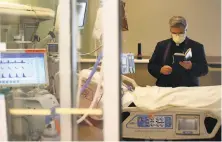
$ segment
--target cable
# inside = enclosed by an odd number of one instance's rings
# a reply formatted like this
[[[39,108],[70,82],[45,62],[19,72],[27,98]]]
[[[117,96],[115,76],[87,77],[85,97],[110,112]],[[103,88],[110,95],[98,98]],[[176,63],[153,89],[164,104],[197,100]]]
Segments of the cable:
[[[53,86],[53,90],[55,96],[57,93],[55,83],[56,85],[56,80],[57,76],[61,73],[58,71],[54,76],[53,85],[52,83]]]
[[[52,76],[49,78],[51,83],[52,83],[50,87],[49,86],[49,91],[52,92],[53,96],[54,95],[56,94],[55,83],[55,78]],[[55,73],[55,75],[56,75],[56,74]]]
[[[88,78],[83,86],[81,88],[81,83],[82,77],[81,74],[79,80],[78,84],[79,82],[78,86],[77,99],[77,103],[76,101],[77,105],[78,106],[79,106],[80,96],[88,86],[93,76],[96,71],[102,57],[102,52],[101,52],[95,64],[94,65],[94,66]]]
[[[54,76],[54,78],[53,83],[54,81],[53,85],[53,89],[54,91],[52,92],[55,92],[54,95],[55,93],[56,95],[55,82],[56,77],[60,74],[59,73],[58,71]],[[89,126],[93,126],[93,125],[89,120],[85,119],[84,120]],[[81,81],[79,78],[79,82],[78,86],[79,84],[78,88],[82,87],[81,86]],[[78,99],[78,97],[76,98]],[[80,101],[76,101],[78,102]],[[78,103],[77,104],[78,107]],[[79,88],[79,90],[80,90],[80,89]]]
[[[78,55],[83,56],[84,56],[92,54],[102,48],[102,45],[100,45],[100,46],[91,52],[87,53],[81,53]]]
[[[54,28],[56,23],[56,18],[58,13],[57,9],[58,11],[58,6],[57,4],[55,11],[56,9],[55,16],[53,24],[53,26]],[[55,27],[53,30],[53,33],[54,31]]]
[[[40,41],[43,41],[49,37],[50,35],[51,39],[51,41],[52,39],[54,43],[55,41],[55,36],[54,32],[55,28],[56,18],[58,6],[57,5],[56,9],[54,21],[52,30],[50,30],[47,36],[43,39]],[[38,17],[36,12],[31,5],[29,5],[31,8],[31,12],[32,10],[35,14],[35,15],[37,22],[37,27],[39,26],[40,21]],[[36,28],[35,29],[35,30],[32,35],[31,38],[31,42],[32,40],[35,35],[35,33],[36,33],[38,28]],[[33,43],[32,48],[34,47],[35,49],[36,43]],[[46,43],[44,44],[43,45],[42,47],[43,47],[48,43]],[[39,40],[38,42],[40,42]]]
[[[103,119],[103,117],[99,117],[91,115],[92,116],[88,116],[95,120],[99,121]],[[103,94],[100,93],[100,95],[101,95],[96,104],[96,108],[98,108],[100,101],[102,100]]]
[[[35,14],[36,19],[39,24],[40,21],[35,10],[33,9],[32,5],[29,5],[31,10],[29,11],[33,11]]]
[[[33,11],[35,14],[37,25],[37,27],[38,27],[40,22],[39,17],[38,17],[36,12],[33,8],[32,5],[29,5],[31,10],[29,11]],[[33,38],[38,28],[36,28],[35,29],[35,30],[32,35],[31,38],[31,42]]]
[[[91,109],[95,106],[98,96],[99,98],[100,93],[100,89],[102,85],[103,76],[102,72],[103,74],[103,66],[101,66],[100,75],[100,80],[97,86],[97,87],[93,100],[90,105],[89,108],[90,109]],[[85,120],[86,118],[89,114],[87,113],[85,113],[81,118],[77,120],[77,124],[78,124]],[[79,97],[78,95],[77,97]]]

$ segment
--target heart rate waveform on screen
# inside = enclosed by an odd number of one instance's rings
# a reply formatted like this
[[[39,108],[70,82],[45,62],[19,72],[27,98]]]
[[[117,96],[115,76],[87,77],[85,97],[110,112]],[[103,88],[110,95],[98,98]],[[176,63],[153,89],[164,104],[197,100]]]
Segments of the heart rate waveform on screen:
[[[41,84],[47,84],[47,68],[45,67],[46,59],[46,54],[42,52],[37,52],[33,53],[33,51],[28,51],[24,53],[19,51],[11,52],[4,53],[0,53],[0,85],[4,85],[9,86],[18,85],[33,86]]]
[[[12,74],[8,73],[10,74],[1,74],[0,78],[28,78],[33,77],[31,75],[27,75],[23,73],[21,74]]]
[[[22,64],[20,63],[24,64],[27,63],[22,60],[23,61],[17,61],[11,62],[8,60],[7,62],[1,61],[0,60],[0,64]]]
[[[34,62],[30,60],[28,61],[22,61],[24,60],[18,61],[9,61],[9,60],[2,62],[1,60],[0,67],[0,78],[29,78],[35,76],[33,75],[35,71]]]

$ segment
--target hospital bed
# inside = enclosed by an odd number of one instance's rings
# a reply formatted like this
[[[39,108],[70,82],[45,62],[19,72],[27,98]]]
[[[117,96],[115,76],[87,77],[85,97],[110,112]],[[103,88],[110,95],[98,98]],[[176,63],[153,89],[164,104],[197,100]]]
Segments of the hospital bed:
[[[220,97],[221,90],[221,86],[196,87],[192,87],[164,88],[153,86],[139,87],[133,79],[127,77],[122,75],[123,84],[122,87],[122,134],[123,140],[216,140],[221,139],[220,133],[221,125],[221,95]],[[98,84],[99,78],[98,71],[90,82],[95,85]],[[85,69],[80,72],[81,76],[85,76],[86,79],[89,75],[91,70]],[[90,84],[89,89],[92,93],[95,88]],[[84,100],[87,101],[87,97],[82,96],[80,102]],[[102,108],[102,102],[101,100],[97,102]],[[88,100],[88,104],[91,102]]]
[[[221,98],[220,96],[221,86],[197,87],[164,88],[153,86],[139,87],[136,82],[132,79],[122,75],[123,84],[122,85],[122,117],[123,138],[137,139],[174,140],[206,139],[213,138],[218,133],[220,133],[220,119],[221,121],[220,112],[221,111],[220,104]],[[89,84],[81,94],[79,101],[79,107],[84,108],[88,108],[91,104],[95,96],[97,86],[101,80],[101,75],[98,71],[101,67],[97,67],[97,72],[93,76]],[[52,83],[52,88],[58,88],[59,84],[58,57],[51,55],[49,58],[50,74],[54,79],[54,83]],[[81,70],[78,75],[80,80],[79,85],[79,91],[84,84],[85,84],[91,73],[93,68]],[[103,106],[102,88],[99,96],[94,107],[95,108],[102,108]],[[103,121],[102,117],[94,116],[91,115],[86,117],[87,121],[91,119],[98,121]],[[211,126],[215,125],[214,129],[211,132],[210,128],[205,129],[206,123],[211,123],[211,121],[216,121],[217,123],[212,122]],[[180,123],[184,126],[191,124],[194,124],[189,127],[191,130],[181,127]],[[59,99],[59,90],[55,90],[55,94]],[[148,125],[146,121],[151,121],[152,126]],[[137,119],[145,120],[139,123],[138,124]],[[89,125],[97,125],[90,122]],[[152,122],[161,120],[160,122]],[[196,97],[190,97],[190,93],[192,96]]]
[[[220,127],[220,113],[221,109],[220,104],[220,92],[221,86],[200,87],[188,88],[184,87],[178,88],[162,88],[154,86],[154,87],[146,86],[148,87],[139,87],[135,81],[125,76],[122,76],[123,81],[122,86],[122,112],[123,120],[122,124],[123,130],[123,138],[138,139],[148,139],[161,140],[165,139],[169,140],[202,139],[210,138],[214,137]],[[59,106],[59,104],[53,95],[43,88],[39,87],[27,91],[21,90],[12,90],[12,94],[9,93],[8,100],[13,100],[13,106],[10,108],[47,108],[52,109]],[[101,74],[97,71],[93,76],[89,85],[81,95],[79,102],[79,107],[86,108],[90,106],[95,97],[96,88],[101,81]],[[36,123],[31,125],[33,131],[44,131],[46,123],[45,116],[28,116],[28,122],[34,122]],[[18,119],[13,119],[11,116],[11,123],[17,127],[9,128],[14,134],[20,136],[28,132],[24,132],[24,127],[22,130],[20,125],[25,123]],[[205,128],[204,120],[209,118],[208,117],[214,118],[217,122],[212,132],[208,132]],[[91,73],[92,69],[88,69],[80,71],[79,75],[82,79],[80,85],[83,86]],[[99,97],[95,99],[96,101],[94,108],[103,108],[103,92],[101,87]],[[89,115],[90,119],[86,118],[88,124],[90,124],[90,128],[94,129],[96,124],[91,120],[102,121],[102,117]],[[16,50],[9,54],[25,54],[23,50]],[[46,56],[45,58],[45,80],[47,83],[47,67]],[[193,97],[188,98],[188,94],[197,94],[195,98]],[[56,74],[59,79],[59,72],[51,72],[52,74]],[[96,130],[102,135],[102,128]],[[51,66],[58,66],[57,62]],[[59,83],[58,79],[54,85]],[[197,95],[201,92],[201,95]],[[32,135],[32,132],[28,133]],[[199,101],[199,103],[195,102]]]
[[[220,94],[221,90],[221,86],[195,87],[164,88],[153,86],[139,87],[136,82],[132,79],[122,75],[123,84],[122,85],[122,117],[123,138],[137,139],[174,140],[206,139],[210,139],[220,132],[220,122],[221,118],[220,116],[221,112],[220,103],[221,99]],[[97,86],[99,84],[101,75],[98,71],[101,67],[97,67],[97,72],[93,76],[90,83],[80,95],[79,103],[79,107],[84,108],[88,108],[91,104],[95,96]],[[58,88],[59,84],[58,57],[54,56],[51,56],[50,63],[52,65],[50,73],[54,79],[53,88]],[[91,73],[93,68],[81,70],[78,75],[80,80],[79,89],[85,84]],[[96,104],[93,108],[102,108],[103,106],[102,87],[100,95],[97,99]],[[195,127],[194,128],[190,126],[191,130],[187,129],[179,128],[180,122],[184,122],[182,126],[194,123]],[[91,119],[98,121],[103,121],[102,117],[94,116],[91,115],[86,117],[87,121]],[[211,123],[210,126],[216,125],[211,131],[208,127],[210,125],[205,123]],[[55,94],[59,99],[59,90],[55,90]],[[138,123],[136,119],[144,119],[144,121]],[[152,122],[151,127],[146,121]],[[159,120],[160,118],[161,122],[153,122]],[[90,125],[97,125],[89,122]],[[191,98],[189,95],[196,96]],[[213,124],[215,120],[218,123]],[[168,134],[166,138],[166,133]]]

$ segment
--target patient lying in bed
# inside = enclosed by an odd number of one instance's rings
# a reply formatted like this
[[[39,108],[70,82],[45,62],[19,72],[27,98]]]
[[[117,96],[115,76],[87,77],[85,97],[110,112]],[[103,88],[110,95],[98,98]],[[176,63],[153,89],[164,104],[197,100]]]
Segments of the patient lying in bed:
[[[123,95],[122,100],[122,105],[123,109],[127,107],[131,104],[134,103],[136,107],[144,110],[148,110],[157,111],[165,109],[172,107],[178,107],[194,109],[199,109],[208,110],[216,115],[220,117],[221,105],[221,86],[215,86],[193,87],[180,87],[176,88],[151,86],[143,87],[135,86],[134,85],[135,89],[130,91],[126,86],[122,84]],[[99,74],[98,72],[93,76],[92,81],[93,82],[97,84],[99,80]],[[90,74],[90,70],[82,70],[80,74],[88,78],[89,74]],[[99,102],[100,106],[101,108],[102,106],[102,101]]]
[[[123,108],[127,107],[133,102],[136,106],[137,107],[144,110],[159,110],[166,109],[170,107],[178,107],[194,109],[199,109],[208,110],[212,112],[218,116],[220,116],[221,106],[221,86],[216,86],[194,87],[187,87],[169,88],[153,86],[148,86],[146,87],[136,87],[134,91],[126,91],[122,99],[122,104]]]

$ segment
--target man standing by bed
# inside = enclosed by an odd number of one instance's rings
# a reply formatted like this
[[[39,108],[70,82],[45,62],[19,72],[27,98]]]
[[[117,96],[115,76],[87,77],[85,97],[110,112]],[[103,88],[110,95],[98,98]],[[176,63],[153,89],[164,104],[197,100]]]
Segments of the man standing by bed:
[[[189,87],[194,86],[199,86],[199,77],[206,75],[208,72],[208,67],[205,55],[204,47],[202,44],[190,39],[186,36],[187,28],[187,23],[185,18],[181,16],[174,16],[169,20],[171,36],[172,38],[158,42],[155,49],[153,54],[148,64],[148,70],[151,75],[157,79],[156,85],[162,87],[176,87],[185,86]],[[192,58],[188,61],[184,61],[177,64],[173,63],[173,57],[174,53],[183,53],[191,47],[192,54]]]

